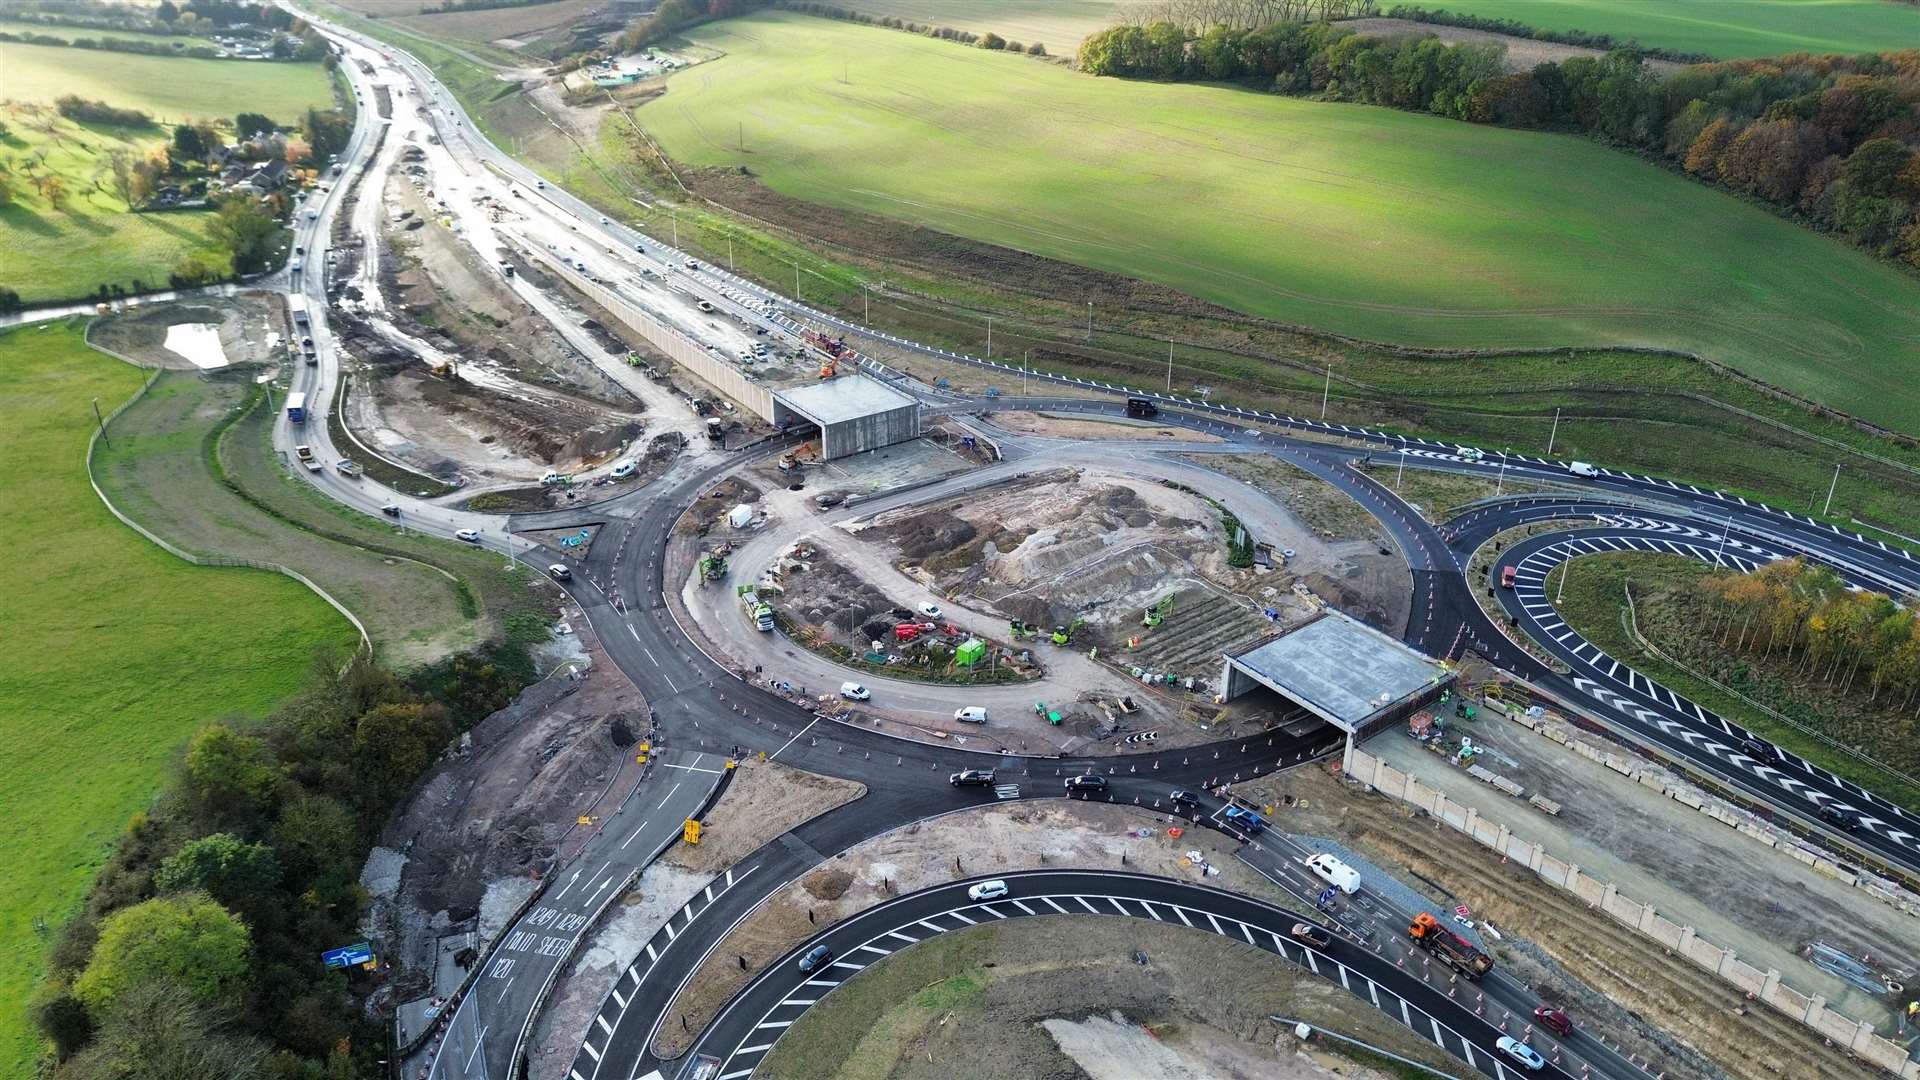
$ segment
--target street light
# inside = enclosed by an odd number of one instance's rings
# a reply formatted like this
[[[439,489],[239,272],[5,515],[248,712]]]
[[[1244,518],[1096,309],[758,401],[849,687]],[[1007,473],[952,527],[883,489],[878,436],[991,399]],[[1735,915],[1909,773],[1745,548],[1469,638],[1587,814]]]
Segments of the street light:
[[[1028,396],[1029,392],[1030,361],[1032,349],[1029,348],[1025,350],[1023,357],[1023,397]]]
[[[1500,468],[1496,488],[1496,498],[1503,492],[1504,474],[1507,464],[1510,448],[1503,448]]]
[[[1550,434],[1549,444],[1546,451],[1547,456],[1551,456],[1557,435],[1557,428],[1561,412],[1560,408],[1556,407],[1554,416],[1553,425]]]
[[[1831,504],[1837,486],[1837,482],[1842,464],[1837,462],[1835,468],[1834,474],[1823,510],[1823,516],[1825,516],[1830,512]]]

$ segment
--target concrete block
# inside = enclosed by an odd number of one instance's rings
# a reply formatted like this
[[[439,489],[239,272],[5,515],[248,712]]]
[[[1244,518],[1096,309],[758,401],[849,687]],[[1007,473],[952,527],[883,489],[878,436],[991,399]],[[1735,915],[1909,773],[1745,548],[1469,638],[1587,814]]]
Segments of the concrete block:
[[[1639,773],[1635,778],[1641,785],[1647,787],[1664,794],[1667,789],[1667,782],[1663,776],[1653,770],[1647,770]]]
[[[1667,794],[1676,801],[1699,811],[1705,803],[1696,790],[1689,787],[1673,786],[1668,789]]]

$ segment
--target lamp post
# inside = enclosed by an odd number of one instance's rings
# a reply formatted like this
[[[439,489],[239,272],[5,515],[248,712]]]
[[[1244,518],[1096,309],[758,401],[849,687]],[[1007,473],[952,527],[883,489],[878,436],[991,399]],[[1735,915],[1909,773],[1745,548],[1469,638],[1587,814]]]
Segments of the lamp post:
[[[1032,349],[1029,348],[1025,350],[1023,357],[1023,397],[1029,396],[1030,361]]]
[[[1496,486],[1496,498],[1503,492],[1504,473],[1507,466],[1510,448],[1503,448],[1501,463]]]
[[[1330,395],[1331,369],[1329,364],[1326,373],[1326,379],[1323,388],[1323,397],[1322,408],[1320,414],[1320,420],[1324,421],[1327,414]]]
[[[1560,417],[1561,409],[1556,407],[1548,446],[1546,452],[1548,456],[1552,455],[1554,446],[1557,436],[1557,428]]]
[[[1837,486],[1837,482],[1840,472],[1841,464],[1837,462],[1835,468],[1834,474],[1823,510],[1823,516],[1825,516],[1830,512],[1831,504]]]

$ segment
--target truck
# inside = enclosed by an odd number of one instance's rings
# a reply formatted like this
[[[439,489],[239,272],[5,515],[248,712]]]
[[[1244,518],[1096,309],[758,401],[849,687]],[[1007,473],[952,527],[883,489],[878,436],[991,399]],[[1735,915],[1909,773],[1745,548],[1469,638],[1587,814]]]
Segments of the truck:
[[[324,467],[322,463],[316,456],[310,447],[306,445],[299,445],[295,447],[296,457],[309,472],[320,473]]]
[[[291,423],[300,425],[307,420],[306,395],[302,392],[293,392],[288,395],[285,403],[287,420]]]
[[[1159,414],[1159,407],[1149,399],[1136,397],[1127,399],[1126,411],[1127,416],[1140,419],[1153,418]]]
[[[1476,980],[1487,974],[1494,966],[1493,960],[1459,935],[1446,927],[1431,913],[1423,912],[1414,917],[1408,929],[1408,936],[1444,963],[1470,980]]]
[[[725,576],[728,569],[726,557],[715,554],[701,557],[698,564],[698,572],[703,582],[717,580]]]
[[[741,593],[740,598],[744,612],[757,629],[764,632],[773,630],[775,625],[772,606],[763,602],[753,590]]]
[[[309,315],[306,298],[302,295],[294,294],[287,297],[287,304],[296,328],[304,332],[309,324]]]

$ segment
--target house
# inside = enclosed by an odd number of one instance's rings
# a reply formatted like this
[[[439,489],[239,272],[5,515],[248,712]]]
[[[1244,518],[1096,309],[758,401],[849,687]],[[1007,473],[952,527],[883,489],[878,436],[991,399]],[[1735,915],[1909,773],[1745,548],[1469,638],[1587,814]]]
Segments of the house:
[[[263,163],[250,174],[244,183],[263,195],[277,189],[286,181],[288,170],[287,161],[277,158]]]

